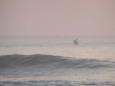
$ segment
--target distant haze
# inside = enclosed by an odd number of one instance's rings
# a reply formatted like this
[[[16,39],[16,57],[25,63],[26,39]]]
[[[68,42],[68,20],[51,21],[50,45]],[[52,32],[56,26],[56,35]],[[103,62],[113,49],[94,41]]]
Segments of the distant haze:
[[[0,0],[0,36],[75,36],[115,36],[115,0]]]

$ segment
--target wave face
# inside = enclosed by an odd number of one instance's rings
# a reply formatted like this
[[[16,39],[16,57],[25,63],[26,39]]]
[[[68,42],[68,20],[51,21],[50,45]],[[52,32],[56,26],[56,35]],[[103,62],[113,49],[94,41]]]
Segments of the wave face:
[[[20,86],[58,86],[96,86],[114,86],[115,78],[114,73],[115,75],[115,62],[105,60],[89,59],[78,59],[60,56],[46,55],[34,54],[36,55],[18,55],[14,54],[16,55],[6,55],[0,56],[0,85],[3,86],[7,86],[11,85]],[[85,83],[82,81],[86,81]],[[58,80],[60,81],[55,81]],[[98,82],[93,82],[96,81]],[[41,81],[42,80],[44,81]],[[18,82],[15,82],[16,81]],[[76,82],[73,82],[74,81]]]
[[[28,72],[32,73],[32,71],[42,72],[43,73],[42,71],[50,71],[63,69],[67,70],[71,69],[75,70],[82,69],[92,69],[107,68],[114,68],[115,66],[115,62],[108,61],[104,60],[105,61],[93,59],[66,59],[66,57],[57,56],[49,55],[3,55],[5,56],[0,56],[0,73],[10,73],[10,70],[12,74],[17,72],[18,73],[20,69],[22,71],[19,73],[23,73]],[[8,69],[9,71],[6,70]]]
[[[48,66],[48,67],[53,66],[58,67],[59,65],[59,68],[101,68],[106,67],[104,68],[113,67],[115,66],[115,62],[113,62],[105,60],[88,59],[69,59],[65,57],[59,56],[47,55],[43,55],[37,54],[39,55],[35,54],[37,55],[6,55],[0,56],[0,68],[9,68],[22,67],[37,66],[38,68],[43,67],[41,68]]]

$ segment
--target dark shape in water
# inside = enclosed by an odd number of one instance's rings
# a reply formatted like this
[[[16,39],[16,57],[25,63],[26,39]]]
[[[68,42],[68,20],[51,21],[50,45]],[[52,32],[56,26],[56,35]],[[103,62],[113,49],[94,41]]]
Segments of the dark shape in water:
[[[74,45],[78,45],[78,39],[74,39],[76,40],[73,40]]]

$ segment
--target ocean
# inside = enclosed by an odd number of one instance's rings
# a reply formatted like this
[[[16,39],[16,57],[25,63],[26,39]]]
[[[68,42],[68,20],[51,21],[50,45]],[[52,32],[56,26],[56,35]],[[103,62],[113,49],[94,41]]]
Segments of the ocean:
[[[76,46],[73,41],[74,40],[76,39],[75,37],[3,37],[1,38],[0,39],[0,86],[115,86],[115,37],[77,37],[78,44]]]

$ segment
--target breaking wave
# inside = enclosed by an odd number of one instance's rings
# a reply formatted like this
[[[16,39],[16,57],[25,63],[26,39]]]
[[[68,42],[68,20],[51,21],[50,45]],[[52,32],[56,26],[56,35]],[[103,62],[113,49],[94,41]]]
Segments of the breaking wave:
[[[110,61],[106,60],[89,59],[69,59],[65,57],[59,56],[47,55],[43,55],[38,54],[34,55],[6,55],[0,56],[0,68],[5,68],[12,67],[10,68],[18,67],[22,67],[37,66],[38,68],[43,67],[49,66],[47,67],[53,66],[57,67],[59,66],[61,68],[101,68],[105,67],[105,68],[109,67],[113,67],[115,66],[115,62]]]

